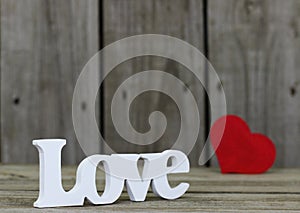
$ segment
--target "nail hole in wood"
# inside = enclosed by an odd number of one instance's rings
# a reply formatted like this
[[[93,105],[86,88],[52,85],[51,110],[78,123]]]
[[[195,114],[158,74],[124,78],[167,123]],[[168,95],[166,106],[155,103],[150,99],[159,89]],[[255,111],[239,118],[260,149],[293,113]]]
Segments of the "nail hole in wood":
[[[295,87],[291,87],[290,90],[290,94],[292,97],[296,95],[296,91],[297,92]]]
[[[85,111],[87,106],[86,103],[87,102],[82,102],[81,104],[81,108],[84,112]]]
[[[13,104],[16,105],[18,105],[20,102],[20,98],[19,97],[15,97],[13,100]]]
[[[127,94],[126,91],[123,91],[122,94],[123,99],[126,99],[127,98]]]

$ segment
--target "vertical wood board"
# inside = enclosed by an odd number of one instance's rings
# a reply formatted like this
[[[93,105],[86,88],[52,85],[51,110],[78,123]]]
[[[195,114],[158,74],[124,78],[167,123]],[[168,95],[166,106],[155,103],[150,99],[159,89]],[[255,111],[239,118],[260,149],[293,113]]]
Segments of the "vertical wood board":
[[[211,62],[220,76],[227,98],[228,113],[239,115],[248,122],[253,132],[260,132],[270,137],[275,143],[277,150],[276,166],[292,167],[300,166],[299,154],[300,146],[299,134],[300,126],[300,115],[299,111],[300,103],[299,93],[300,67],[300,2],[296,0],[285,1],[275,0],[252,1],[246,0],[231,0],[227,1],[217,0],[209,0],[208,7],[209,50]],[[218,85],[211,85],[211,89],[218,93]]]
[[[171,147],[177,138],[180,128],[180,115],[177,105],[168,96],[158,92],[147,92],[137,97],[131,104],[130,116],[132,125],[138,132],[148,132],[150,127],[148,121],[150,113],[157,110],[163,112],[167,119],[168,125],[165,133],[157,142],[146,146],[136,145],[126,141],[116,132],[111,120],[110,109],[111,100],[116,90],[124,80],[136,73],[147,70],[161,70],[173,74],[187,85],[182,90],[189,88],[193,93],[196,98],[199,108],[201,120],[200,134],[197,142],[190,156],[189,155],[192,165],[196,165],[200,154],[204,139],[204,94],[202,86],[188,70],[176,62],[159,57],[151,57],[146,56],[132,59],[117,66],[104,82],[105,94],[105,135],[109,145],[112,149],[118,152],[153,152],[162,151]],[[163,34],[173,36],[184,40],[190,43],[202,51],[203,47],[203,32],[202,1],[196,1],[192,0],[184,1],[139,1],[133,0],[127,1],[115,0],[111,1],[103,1],[104,15],[104,44],[106,45],[123,38],[130,36],[144,34]],[[130,90],[124,92],[124,104],[127,103],[134,90],[139,90],[144,82],[136,82],[131,85]],[[184,91],[178,91],[183,93],[182,98],[177,104],[183,104],[185,108],[182,116],[191,116],[190,107],[189,103],[185,102],[185,98]],[[159,84],[163,87],[173,85],[166,85],[161,81],[152,84]],[[159,124],[155,123],[154,128],[159,128]],[[124,125],[129,125],[124,120]]]
[[[18,1],[14,0],[1,0],[1,7],[1,156],[2,162],[27,163],[37,162],[38,158],[37,151],[32,144],[32,139],[41,138],[67,138],[67,145],[63,150],[63,162],[68,164],[77,162],[83,158],[83,154],[76,140],[72,122],[72,100],[73,90],[78,76],[81,70],[90,57],[97,52],[99,39],[98,30],[98,1],[94,0],[83,1],[77,0],[72,1],[60,0],[45,1],[33,0]],[[83,94],[83,104],[89,104],[88,94]],[[84,108],[79,113],[84,113]]]

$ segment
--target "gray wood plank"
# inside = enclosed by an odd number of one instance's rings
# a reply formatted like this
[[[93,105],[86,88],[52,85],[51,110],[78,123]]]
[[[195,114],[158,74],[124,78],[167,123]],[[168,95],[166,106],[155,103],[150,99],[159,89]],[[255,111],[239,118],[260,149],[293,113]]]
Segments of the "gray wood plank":
[[[4,192],[0,191],[0,208],[1,212],[71,212],[69,211],[78,212],[149,212],[298,212],[300,208],[299,200],[300,196],[299,194],[247,194],[225,194],[227,193],[221,194],[215,193],[211,194],[201,193],[187,193],[179,199],[173,200],[166,200],[156,197],[153,193],[148,193],[146,200],[143,202],[131,202],[127,194],[122,194],[118,201],[110,205],[93,205],[87,202],[82,207],[62,207],[41,209],[33,208],[32,206],[37,196],[37,191],[22,191]]]
[[[130,143],[125,140],[116,132],[111,119],[110,110],[110,106],[112,98],[116,90],[123,81],[132,75],[138,72],[148,70],[161,70],[173,74],[186,84],[196,97],[200,109],[201,125],[200,134],[197,143],[189,157],[192,165],[196,165],[204,142],[204,93],[201,85],[190,72],[176,62],[159,57],[148,57],[146,56],[133,59],[125,62],[114,69],[104,82],[105,94],[105,136],[110,147],[117,152],[158,152],[170,148],[178,137],[180,126],[180,115],[176,104],[167,96],[161,93],[155,92],[147,92],[139,96],[132,102],[130,116],[133,127],[139,132],[145,132],[149,131],[148,118],[151,112],[158,110],[164,113],[167,119],[168,123],[166,131],[158,141],[150,145],[145,146],[137,145]],[[190,43],[202,51],[203,48],[203,32],[202,1],[196,1],[192,0],[184,1],[177,0],[159,1],[140,1],[132,0],[128,1],[116,0],[103,1],[104,15],[104,44],[106,45],[125,37],[140,34],[164,34],[180,38]],[[143,82],[137,82],[132,85],[130,90],[124,92],[124,104],[128,102],[135,90],[139,91]],[[187,116],[191,115],[189,103],[185,102],[185,94],[183,94],[179,104],[183,104],[186,110],[182,113]],[[164,87],[164,81],[153,82],[153,84],[159,84]],[[153,128],[159,128],[159,124],[156,122]],[[125,120],[124,125],[129,124]]]
[[[233,174],[225,175],[220,173],[217,169],[207,168],[192,168],[189,174],[174,174],[169,177],[170,185],[174,186],[181,182],[186,182],[190,183],[190,187],[187,193],[183,195],[180,199],[172,200],[166,200],[156,197],[149,191],[145,202],[131,202],[125,189],[118,201],[111,205],[103,205],[95,206],[86,202],[84,207],[71,207],[36,209],[32,207],[33,203],[38,197],[38,165],[0,165],[0,208],[1,212],[33,212],[37,211],[42,212],[68,212],[72,211],[79,212],[109,211],[126,212],[161,212],[165,211],[172,212],[197,212],[201,211],[216,212],[222,212],[226,211],[235,212],[254,212],[267,211],[271,212],[294,211],[299,211],[300,207],[299,200],[300,196],[299,169],[274,169],[267,173],[259,175],[239,175]],[[62,167],[63,184],[66,190],[70,189],[73,185],[75,181],[75,173],[76,167],[72,166]],[[104,174],[98,171],[97,180],[99,195],[104,190]]]
[[[28,0],[21,1],[13,0],[1,0],[1,7],[1,158],[2,162],[17,162],[22,163],[37,162],[38,158],[37,150],[32,145],[32,139],[41,138],[66,138],[68,143],[63,152],[63,163],[76,163],[83,158],[83,154],[76,140],[72,122],[72,100],[73,90],[78,76],[81,70],[90,57],[98,51],[98,1],[94,0],[83,1],[79,0],[69,1],[54,0],[50,1]],[[88,93],[82,96],[83,102],[88,100]],[[80,113],[84,113],[84,109]]]
[[[194,193],[231,193],[274,194],[299,194],[300,190],[300,173],[299,169],[273,169],[266,173],[257,175],[222,174],[215,168],[192,168],[189,173],[173,174],[168,175],[171,187],[183,182],[188,182],[190,185],[189,192]],[[38,190],[39,169],[37,165],[1,165],[0,170],[0,191],[34,191]],[[77,166],[65,166],[62,168],[63,184],[64,188],[67,190],[71,189],[74,185],[76,180],[76,174]],[[103,170],[97,170],[97,188],[100,192],[104,190],[105,176]]]
[[[248,123],[253,131],[265,134],[273,140],[277,149],[276,166],[295,167],[300,165],[299,151],[300,147],[299,139],[300,117],[299,111],[300,103],[299,95],[300,65],[299,57],[300,53],[299,31],[300,21],[300,2],[296,0],[285,1],[275,0],[252,1],[242,0],[231,0],[227,1],[217,0],[209,0],[208,5],[209,47],[210,59],[220,77],[226,93],[228,113],[242,116]],[[211,85],[211,90],[218,93],[218,85]]]

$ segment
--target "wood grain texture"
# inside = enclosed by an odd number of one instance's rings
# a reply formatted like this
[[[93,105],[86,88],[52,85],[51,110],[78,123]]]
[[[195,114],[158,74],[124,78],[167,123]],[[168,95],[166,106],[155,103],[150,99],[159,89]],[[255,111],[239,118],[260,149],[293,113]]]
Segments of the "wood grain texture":
[[[296,0],[284,1],[274,0],[231,0],[227,1],[217,0],[208,0],[209,57],[220,77],[226,93],[228,113],[239,115],[247,121],[253,131],[265,134],[273,140],[277,149],[276,166],[292,167],[300,166],[299,155],[300,145],[299,140],[300,118],[299,110],[300,104],[299,94],[300,66],[300,39],[299,35],[300,25],[300,2]],[[218,85],[210,85],[212,90],[218,93]]]
[[[129,0],[103,0],[103,7],[99,8],[99,1],[95,0],[80,1],[54,0],[41,1],[35,0],[1,0],[1,151],[1,162],[37,162],[37,150],[30,144],[33,138],[60,137],[68,139],[68,144],[63,151],[63,163],[77,163],[83,156],[74,134],[71,116],[71,103],[73,91],[79,72],[87,61],[99,49],[99,24],[103,29],[103,44],[107,45],[119,39],[138,34],[149,33],[164,34],[181,38],[203,51],[203,8],[202,1],[192,0],[151,0],[147,1]],[[207,9],[208,15],[208,39],[209,57],[220,77],[227,96],[228,113],[239,115],[247,121],[254,132],[260,132],[267,135],[275,142],[277,150],[277,158],[275,166],[284,167],[300,166],[299,154],[300,146],[299,138],[300,120],[299,110],[300,54],[300,3],[296,0],[283,1],[277,0],[209,0]],[[104,128],[109,145],[117,152],[157,152],[169,148],[177,138],[180,126],[180,115],[176,104],[168,96],[155,92],[148,92],[141,95],[132,103],[130,115],[132,125],[138,132],[145,132],[149,130],[148,118],[151,112],[158,110],[163,112],[168,120],[168,127],[162,138],[152,145],[146,146],[138,146],[127,142],[117,134],[111,120],[110,105],[114,92],[125,79],[142,70],[154,69],[166,71],[176,76],[186,84],[187,88],[191,90],[197,99],[200,110],[201,128],[198,142],[189,157],[192,165],[196,165],[205,140],[204,133],[205,114],[204,109],[204,92],[200,83],[184,67],[173,61],[157,57],[148,56],[133,59],[117,66],[104,82],[105,118]],[[82,112],[82,122],[87,127],[89,121],[85,120],[85,112],[91,100],[88,86],[82,95],[77,114]],[[136,82],[130,91],[124,92],[124,103],[130,98],[135,90],[139,90],[142,82]],[[180,101],[186,108],[185,115],[191,116],[189,103],[185,103],[185,94]],[[218,98],[220,85],[216,85],[210,82],[210,90],[215,92]],[[103,23],[99,23],[99,15],[102,11]],[[86,138],[91,137],[90,132],[83,132]],[[165,87],[163,80],[155,83]],[[93,150],[101,150],[97,145]]]
[[[167,119],[168,125],[165,133],[158,141],[150,145],[145,146],[137,145],[130,143],[125,140],[116,132],[111,119],[110,110],[111,101],[116,90],[125,79],[138,72],[148,70],[161,70],[173,74],[186,84],[187,88],[182,88],[182,99],[177,104],[183,104],[185,109],[182,116],[187,116],[191,115],[189,103],[185,102],[185,97],[184,90],[189,89],[193,92],[199,106],[201,121],[201,129],[197,143],[189,157],[192,165],[196,165],[204,142],[204,99],[202,86],[187,69],[175,62],[164,58],[152,56],[144,56],[127,61],[115,68],[104,82],[105,94],[105,137],[110,147],[117,152],[155,152],[164,150],[170,148],[177,138],[180,128],[180,116],[176,103],[171,100],[168,96],[158,92],[147,92],[137,97],[131,104],[130,118],[133,126],[138,132],[145,132],[149,131],[148,117],[150,113],[157,110],[163,112]],[[106,45],[125,37],[140,34],[163,34],[173,36],[185,40],[201,50],[203,49],[203,32],[202,1],[186,0],[188,1],[174,0],[160,1],[154,0],[148,1],[128,0],[130,1],[115,0],[103,1],[104,17],[104,44]],[[129,91],[125,91],[123,95],[125,104],[132,95],[134,90],[139,91],[143,82],[135,82]],[[159,84],[163,87],[173,85],[166,85],[162,79],[161,81],[152,84]],[[153,126],[157,129],[158,122]],[[124,122],[124,126],[129,124]]]
[[[300,206],[299,202],[300,196],[300,171],[297,169],[274,169],[264,174],[258,175],[222,175],[217,169],[194,168],[187,174],[174,174],[169,176],[170,185],[174,186],[181,182],[186,182],[190,183],[190,187],[187,193],[177,200],[165,200],[154,196],[152,192],[149,192],[145,202],[131,202],[125,190],[116,203],[109,205],[102,205],[96,206],[86,202],[84,207],[71,207],[40,209],[36,209],[32,207],[33,203],[38,197],[38,165],[0,165],[0,208],[1,212],[14,212],[18,211],[27,212],[69,212],[71,211],[80,212],[110,211],[123,212],[198,212],[202,211],[209,212],[267,212],[300,211]],[[75,167],[62,167],[63,185],[66,190],[72,188],[75,182]],[[100,195],[104,188],[104,174],[98,169],[97,180],[97,186]]]
[[[72,122],[72,99],[73,91],[78,75],[87,61],[98,49],[98,0],[83,1],[79,0],[68,1],[54,0],[49,1],[29,0],[20,1],[14,0],[1,0],[1,7],[1,158],[2,162],[18,162],[22,163],[37,162],[39,154],[32,144],[32,139],[41,138],[66,138],[68,143],[63,152],[63,163],[75,163],[82,159],[83,154],[76,140]],[[88,93],[83,95],[83,105],[89,103]],[[84,108],[79,113],[84,113]]]
[[[220,174],[219,170],[214,168],[192,168],[188,174],[172,174],[168,175],[171,185],[174,186],[182,181],[190,183],[189,192],[194,193],[200,192],[203,193],[255,193],[260,194],[265,193],[278,194],[283,193],[288,194],[299,193],[300,189],[299,169],[274,169],[264,174],[256,175],[252,175]],[[37,191],[39,186],[38,182],[39,174],[38,166],[34,165],[1,165],[0,170],[0,189],[10,191]],[[72,166],[64,166],[62,170],[63,180],[63,185],[66,190],[70,189],[74,186],[76,179],[76,167]],[[97,187],[99,191],[103,191],[104,187],[104,181],[105,177],[102,170],[97,170]]]
[[[118,201],[114,204],[110,205],[100,205],[96,206],[89,203],[85,203],[84,207],[61,207],[49,209],[36,209],[32,207],[32,205],[38,195],[36,191],[15,191],[7,193],[0,192],[0,196],[1,200],[0,207],[1,212],[71,212],[123,212],[298,212],[300,207],[299,202],[300,194],[289,195],[291,194],[238,194],[214,193],[210,194],[202,193],[197,194],[191,193],[185,194],[182,198],[175,200],[164,200],[157,197],[153,194],[149,193],[146,201],[142,202],[132,202],[126,194],[122,194]]]

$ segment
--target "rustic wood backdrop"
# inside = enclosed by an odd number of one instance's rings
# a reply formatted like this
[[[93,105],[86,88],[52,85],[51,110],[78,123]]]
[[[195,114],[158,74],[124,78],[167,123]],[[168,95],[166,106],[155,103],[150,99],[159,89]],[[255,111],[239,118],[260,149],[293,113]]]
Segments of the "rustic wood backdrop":
[[[300,167],[300,92],[300,0],[150,0],[145,1],[134,0],[1,0],[1,58],[1,163],[38,163],[37,150],[30,144],[33,138],[59,137],[68,139],[68,144],[63,151],[63,163],[72,164],[79,162],[84,156],[76,140],[72,123],[72,97],[75,84],[80,71],[90,58],[103,47],[119,39],[136,34],[153,33],[170,35],[183,39],[201,50],[210,60],[220,77],[226,93],[228,113],[239,115],[248,121],[251,129],[265,134],[274,140],[277,150],[277,157],[275,165],[281,167]],[[198,98],[202,124],[198,142],[189,157],[193,165],[196,165],[208,130],[208,103],[201,85],[194,77],[176,62],[156,57],[140,57],[126,62],[117,67],[105,80],[99,106],[99,119],[104,122],[102,130],[109,145],[119,152],[133,152],[160,151],[169,147],[176,138],[180,127],[180,116],[175,103],[165,95],[160,93],[150,92],[140,96],[132,105],[130,117],[133,125],[138,131],[145,132],[149,127],[147,122],[150,111],[161,110],[166,116],[169,124],[166,132],[158,142],[146,147],[135,146],[125,141],[115,132],[110,115],[110,103],[113,95],[120,83],[134,73],[149,69],[163,70],[178,76]],[[89,103],[88,94],[82,94],[82,114]],[[219,85],[210,85],[210,89],[219,92]],[[189,107],[182,96],[182,101],[189,114]],[[128,91],[124,96],[124,102],[132,94]],[[132,89],[139,89],[137,85]]]

